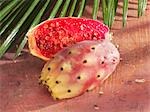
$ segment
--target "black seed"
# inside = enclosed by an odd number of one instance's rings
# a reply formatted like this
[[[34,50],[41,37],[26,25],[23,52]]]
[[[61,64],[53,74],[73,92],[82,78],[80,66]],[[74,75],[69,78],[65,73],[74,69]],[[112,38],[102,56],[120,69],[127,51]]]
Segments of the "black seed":
[[[89,90],[86,90],[86,92],[89,92]]]
[[[69,89],[68,92],[69,93],[72,91]]]
[[[59,98],[56,98],[56,100],[59,100]]]
[[[42,76],[39,76],[39,80],[41,77]]]
[[[83,63],[87,63],[87,60],[84,60]]]
[[[95,47],[90,48],[93,50],[95,50]]]
[[[97,75],[98,79],[100,76],[101,75]]]
[[[44,82],[47,83],[47,81]]]
[[[52,68],[48,67],[48,71],[52,70],[50,69]]]
[[[51,58],[54,59],[54,56]]]
[[[78,75],[77,79],[81,79],[80,75],[79,77]]]
[[[115,64],[116,60],[115,59],[111,60],[114,62],[111,63]]]
[[[63,71],[63,67],[61,67],[60,70]]]
[[[69,51],[68,54],[71,54],[71,51]]]
[[[98,107],[95,103],[94,107]]]
[[[104,61],[102,61],[101,64],[104,64]]]
[[[59,81],[56,81],[56,84],[59,84]]]

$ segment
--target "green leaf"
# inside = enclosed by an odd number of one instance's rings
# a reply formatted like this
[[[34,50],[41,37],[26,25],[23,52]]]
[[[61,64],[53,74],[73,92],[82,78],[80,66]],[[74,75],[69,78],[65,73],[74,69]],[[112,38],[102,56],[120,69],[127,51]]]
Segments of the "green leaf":
[[[92,13],[93,19],[97,19],[97,17],[99,6],[99,0],[94,0],[93,9]]]
[[[123,3],[123,20],[122,21],[123,25],[122,23],[123,27],[124,27],[126,23],[127,16],[128,8],[128,0],[124,0]]]
[[[70,1],[71,0],[66,0],[61,12],[60,17],[64,17],[66,14]]]
[[[143,11],[145,11],[147,6],[147,0],[144,0]]]
[[[58,11],[58,10],[61,5],[63,1],[64,0],[58,0],[53,9],[49,17],[49,19],[51,19],[55,17],[55,16]]]
[[[70,10],[69,15],[70,16],[72,16],[75,10],[75,5],[76,7],[77,0],[73,0],[73,3]]]
[[[107,26],[111,28],[113,22],[115,17],[118,3],[118,0],[112,0],[110,1],[106,0],[102,0],[102,11],[104,24],[109,25]]]
[[[82,0],[81,5],[79,10],[78,15],[77,17],[81,17],[82,15],[85,4],[85,0]]]
[[[115,2],[115,16],[116,14],[118,4],[118,0],[114,0]]]
[[[143,0],[142,10],[142,14],[141,17],[143,15],[146,9],[147,4],[147,0]]]
[[[141,9],[142,5],[142,2],[143,4],[142,0],[138,0],[138,17],[142,16],[141,15],[141,11],[142,7]]]
[[[4,10],[2,9],[4,8],[11,2],[13,1],[10,0],[1,0],[0,3],[0,10]]]
[[[47,0],[43,7],[42,8],[39,12],[37,16],[35,18],[30,28],[32,28],[37,25],[40,21],[44,12],[46,9],[51,0]]]
[[[8,21],[8,22],[0,32],[0,34],[3,38],[7,36],[8,36],[8,32],[10,35],[9,31],[10,33],[15,27],[25,13],[33,1],[26,0],[22,7],[20,7],[19,11],[18,11],[13,15],[16,15],[12,17],[11,20]]]
[[[8,17],[6,17],[2,20],[0,21],[1,25],[0,24],[1,28],[0,26],[0,32],[2,30],[4,26],[8,25],[8,23],[11,23],[14,18],[15,18],[17,14],[21,9],[21,8],[23,5],[24,1],[22,1],[19,3],[18,4],[7,16]]]
[[[20,55],[22,50],[27,42],[27,40],[28,40],[26,36],[25,36],[22,41],[17,50],[15,54],[14,59]]]
[[[46,9],[46,8],[50,2],[50,0],[47,0],[47,1],[42,8],[38,14],[35,18],[33,22],[32,23],[32,24],[29,29],[32,28],[37,25],[40,21],[43,14]],[[20,55],[22,50],[23,50],[24,47],[27,42],[27,38],[25,35],[24,37],[18,48],[14,57],[14,59]]]
[[[18,4],[19,0],[14,0],[4,8],[1,10],[0,9],[0,13],[1,17],[0,15],[0,21],[4,18],[5,18],[7,14],[9,14],[14,7]]]
[[[142,16],[144,13],[146,9],[147,5],[147,0],[138,0],[138,17]]]
[[[4,42],[1,46],[0,49],[0,58],[1,58],[10,46],[11,44],[15,39],[14,37],[15,37],[19,30],[19,27],[20,29],[22,25],[33,10],[40,0],[34,0],[33,2],[27,11],[24,15],[20,20],[16,27],[14,29]]]
[[[107,14],[108,10],[107,12],[108,9],[106,4],[106,0],[102,0],[102,8],[103,18],[104,24],[108,25],[106,24],[108,24]]]
[[[114,9],[115,11],[114,3],[115,5],[114,0],[112,0],[108,2],[107,18],[108,20],[107,23],[108,27],[111,27],[113,22],[114,16]]]
[[[16,15],[20,12],[18,10],[18,13],[14,14],[14,16],[9,20],[7,24],[3,24],[6,26],[1,27],[0,30],[0,35],[5,34],[2,36],[4,39],[5,36],[4,35],[8,34],[6,32],[10,30],[7,30],[10,25],[11,28],[11,22],[12,24],[13,20],[15,20]]]

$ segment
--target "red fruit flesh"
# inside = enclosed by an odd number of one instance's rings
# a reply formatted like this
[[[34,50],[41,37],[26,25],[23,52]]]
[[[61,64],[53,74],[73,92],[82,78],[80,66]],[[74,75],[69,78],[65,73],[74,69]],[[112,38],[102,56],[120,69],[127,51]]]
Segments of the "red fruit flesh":
[[[69,46],[77,42],[79,42],[85,40],[96,40],[105,39],[105,36],[109,31],[108,27],[106,26],[102,23],[101,22],[89,19],[81,18],[77,18],[67,17],[65,18],[59,18],[45,21],[40,24],[34,28],[30,30],[27,34],[27,35],[29,38],[29,48],[32,54],[36,56],[45,60],[49,60],[52,56],[64,47]]]

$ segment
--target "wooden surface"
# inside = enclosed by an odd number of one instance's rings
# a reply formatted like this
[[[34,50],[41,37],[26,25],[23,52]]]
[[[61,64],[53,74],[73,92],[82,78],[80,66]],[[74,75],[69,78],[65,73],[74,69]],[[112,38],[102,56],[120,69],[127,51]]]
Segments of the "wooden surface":
[[[116,21],[113,25],[112,31],[114,34],[114,38],[113,40],[116,45],[119,45],[119,48],[121,55],[122,60],[118,66],[116,70],[105,82],[102,86],[103,95],[99,95],[97,90],[93,91],[72,99],[58,101],[54,101],[46,89],[39,85],[38,84],[38,77],[43,66],[45,62],[35,57],[31,56],[28,52],[24,52],[17,60],[13,61],[11,59],[13,53],[8,53],[0,62],[0,112],[84,112],[145,112],[150,112],[150,13],[149,7],[146,12],[145,16],[141,17],[140,19],[136,18],[136,3],[131,2],[128,20],[126,28],[121,29],[121,15],[118,9],[118,16],[116,17]],[[87,6],[84,14],[86,17],[90,17],[89,15],[91,6]],[[143,79],[146,81],[142,83],[136,83],[135,80],[137,79]],[[120,9],[122,6],[120,2]],[[95,104],[98,107],[94,107]]]

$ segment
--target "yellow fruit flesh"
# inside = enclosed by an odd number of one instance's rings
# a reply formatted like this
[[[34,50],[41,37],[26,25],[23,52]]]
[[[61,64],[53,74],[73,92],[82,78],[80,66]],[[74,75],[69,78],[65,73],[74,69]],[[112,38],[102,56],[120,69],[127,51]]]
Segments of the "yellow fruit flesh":
[[[52,96],[55,98],[61,99],[74,97],[75,96],[79,95],[80,92],[83,86],[81,84],[75,83],[74,84],[68,85],[69,84],[64,84],[56,85],[52,90]]]

